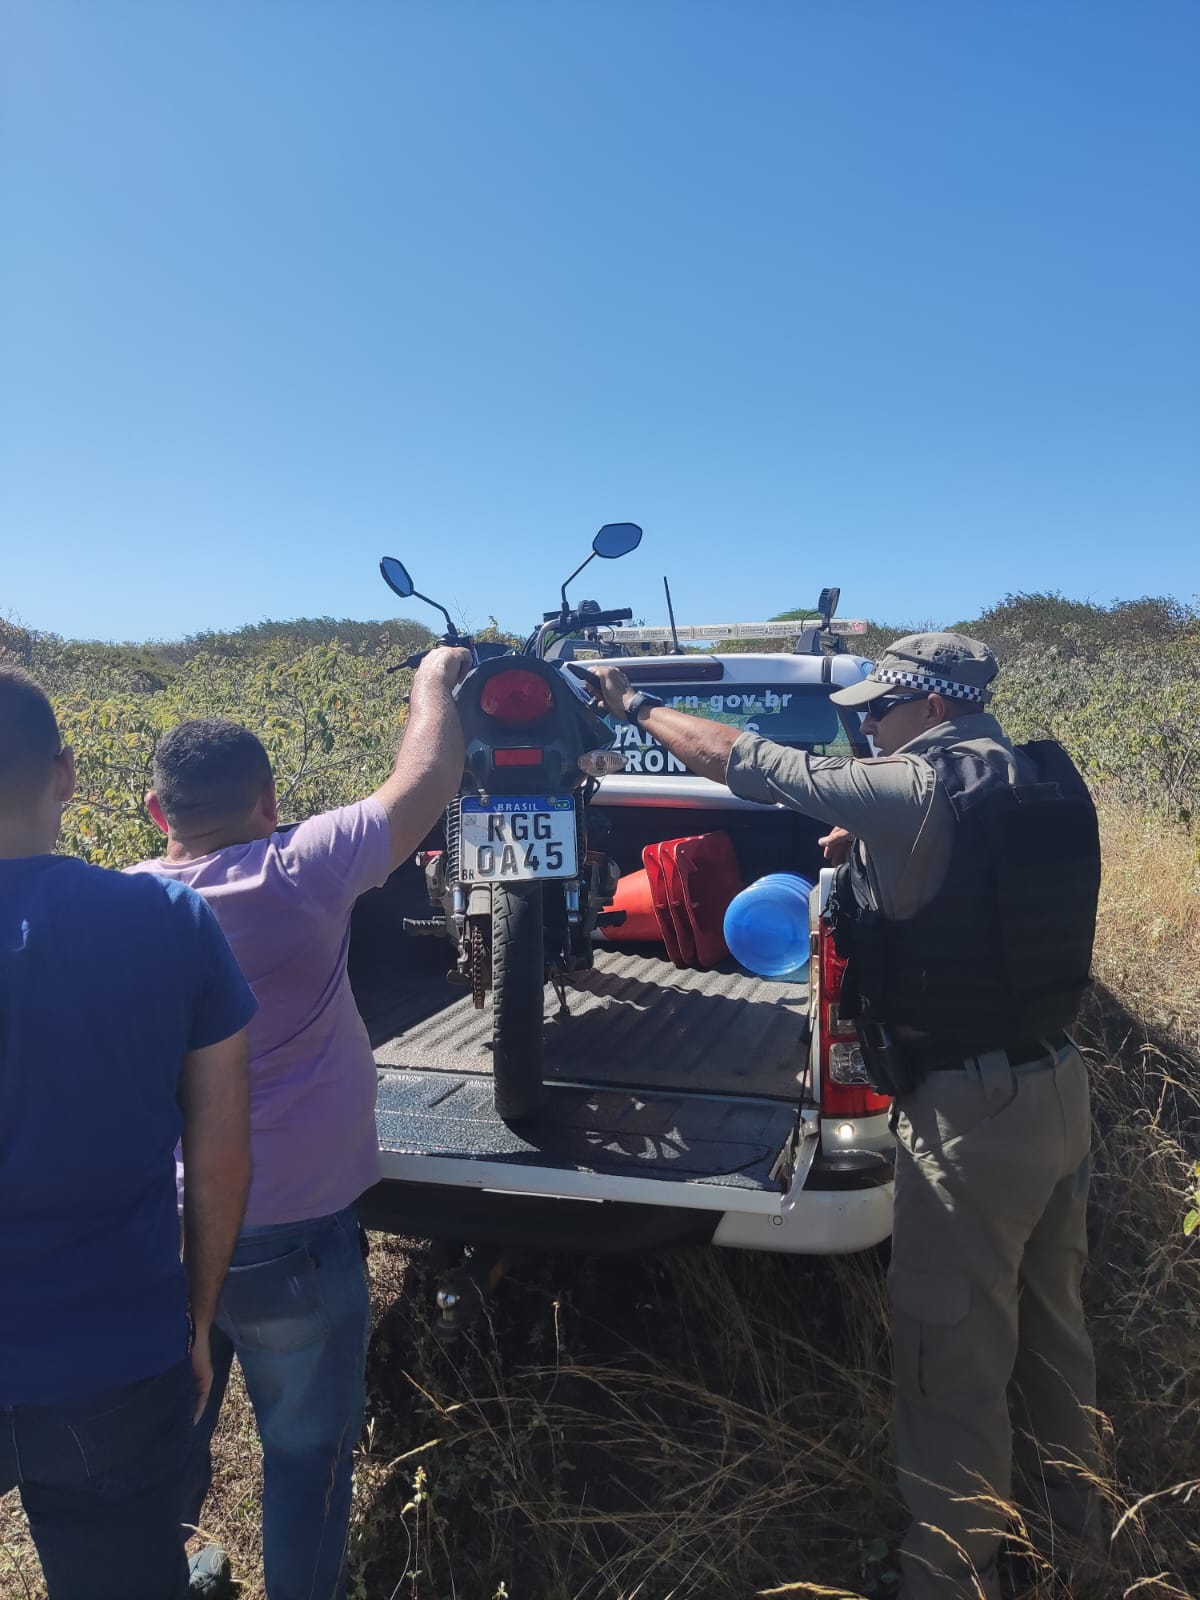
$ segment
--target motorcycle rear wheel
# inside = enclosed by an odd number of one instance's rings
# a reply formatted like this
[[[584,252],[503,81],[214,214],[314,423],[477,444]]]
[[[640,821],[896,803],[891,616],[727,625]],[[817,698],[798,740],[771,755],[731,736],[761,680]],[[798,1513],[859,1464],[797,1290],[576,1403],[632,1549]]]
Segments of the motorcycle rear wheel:
[[[537,1115],[543,1096],[544,1006],[545,973],[542,884],[534,882],[492,887],[493,1096],[496,1111],[505,1122],[517,1122]]]

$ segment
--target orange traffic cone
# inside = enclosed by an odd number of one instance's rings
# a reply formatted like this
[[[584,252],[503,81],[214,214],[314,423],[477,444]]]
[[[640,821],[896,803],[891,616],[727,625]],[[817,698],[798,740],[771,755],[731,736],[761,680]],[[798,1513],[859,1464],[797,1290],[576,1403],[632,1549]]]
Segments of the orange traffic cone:
[[[662,937],[659,921],[655,911],[647,872],[643,869],[623,876],[619,879],[613,902],[604,909],[626,912],[625,920],[621,925],[601,927],[598,931],[606,941],[635,943],[660,942]]]

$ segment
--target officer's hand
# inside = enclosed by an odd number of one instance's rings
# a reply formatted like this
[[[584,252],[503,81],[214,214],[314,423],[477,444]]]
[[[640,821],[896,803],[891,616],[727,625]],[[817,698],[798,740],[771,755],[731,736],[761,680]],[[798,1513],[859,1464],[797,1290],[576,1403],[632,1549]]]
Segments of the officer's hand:
[[[473,664],[470,650],[461,647],[439,646],[430,651],[418,667],[413,687],[419,682],[440,686],[451,691],[465,676]]]
[[[602,694],[605,709],[619,720],[623,720],[625,715],[624,705],[626,698],[632,696],[634,689],[624,672],[614,664],[587,662],[588,677],[593,680]]]
[[[848,859],[853,845],[855,836],[843,827],[834,827],[828,834],[820,838],[818,842],[823,848],[826,861],[835,866],[840,866]]]

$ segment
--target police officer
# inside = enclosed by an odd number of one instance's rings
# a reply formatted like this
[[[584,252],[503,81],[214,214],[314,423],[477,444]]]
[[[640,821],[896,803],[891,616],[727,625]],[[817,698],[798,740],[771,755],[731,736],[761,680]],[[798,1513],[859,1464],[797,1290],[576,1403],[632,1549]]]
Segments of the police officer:
[[[996,1600],[996,1562],[1012,1480],[1011,1386],[1026,1488],[1046,1526],[1091,1544],[1098,1514],[1091,1478],[1098,1466],[1094,1362],[1079,1295],[1085,1261],[1090,1119],[1086,1067],[1067,1035],[1088,980],[1100,873],[1097,819],[1085,785],[1062,748],[1050,742],[1014,747],[987,708],[998,666],[988,646],[955,633],[924,633],[896,640],[862,682],[831,695],[835,702],[861,711],[879,758],[819,758],[677,710],[634,688],[618,667],[593,667],[610,712],[637,724],[698,773],[751,800],[782,804],[835,826],[821,843],[838,868],[830,907],[837,947],[848,960],[842,1011],[857,1021],[870,1081],[895,1097],[895,1211],[889,1284],[893,1325],[896,1447],[900,1487],[913,1519],[901,1551],[904,1600]]]

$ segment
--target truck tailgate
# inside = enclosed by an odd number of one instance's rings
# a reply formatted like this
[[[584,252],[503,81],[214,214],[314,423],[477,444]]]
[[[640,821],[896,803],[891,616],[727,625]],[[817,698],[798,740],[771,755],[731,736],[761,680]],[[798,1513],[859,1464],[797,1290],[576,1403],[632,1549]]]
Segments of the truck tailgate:
[[[630,1200],[712,1210],[776,1210],[784,1187],[778,1166],[795,1127],[795,1113],[779,1102],[741,1098],[724,1101],[686,1094],[634,1094],[621,1090],[550,1086],[543,1114],[519,1131],[507,1127],[493,1111],[489,1078],[446,1073],[385,1071],[380,1074],[377,1116],[384,1179],[464,1185],[496,1192]]]

